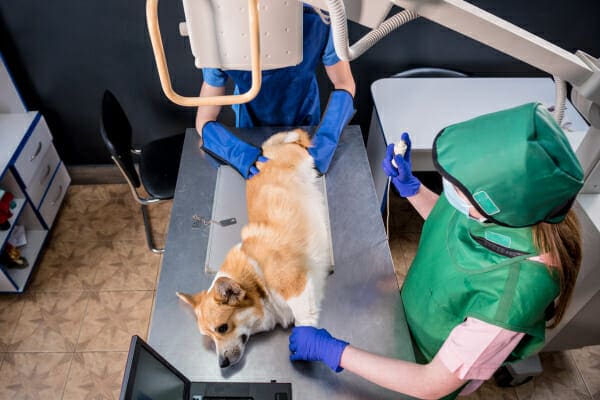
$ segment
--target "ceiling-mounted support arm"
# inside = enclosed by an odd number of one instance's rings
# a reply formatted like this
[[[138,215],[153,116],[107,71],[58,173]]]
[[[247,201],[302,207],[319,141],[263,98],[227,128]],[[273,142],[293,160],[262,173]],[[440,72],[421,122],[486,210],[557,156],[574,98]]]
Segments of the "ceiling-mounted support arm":
[[[591,125],[583,141],[576,151],[584,171],[585,181],[583,192],[600,193],[600,61],[581,52],[573,54],[531,33],[462,0],[391,0],[394,4],[496,49],[572,84],[576,95],[574,104]]]
[[[250,35],[252,78],[252,84],[249,90],[243,94],[206,97],[191,97],[181,96],[173,90],[168,68],[158,21],[158,0],[147,0],[146,5],[146,18],[154,55],[156,62],[162,88],[166,96],[173,102],[182,106],[194,107],[208,105],[227,105],[247,103],[256,97],[260,91],[261,83],[261,69],[259,27],[258,0],[248,0]]]
[[[394,4],[414,12],[423,17],[505,53],[552,75],[557,76],[575,86],[583,85],[592,76],[592,70],[577,56],[531,33],[462,0],[391,0]]]

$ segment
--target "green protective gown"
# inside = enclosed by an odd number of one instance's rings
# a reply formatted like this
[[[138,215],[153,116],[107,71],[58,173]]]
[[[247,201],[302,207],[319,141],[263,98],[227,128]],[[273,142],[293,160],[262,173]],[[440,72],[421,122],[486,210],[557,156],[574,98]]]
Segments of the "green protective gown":
[[[511,355],[508,362],[525,358],[539,350],[544,343],[545,323],[545,311],[559,293],[559,279],[543,264],[527,259],[538,254],[532,242],[532,228],[510,228],[491,223],[482,223],[468,218],[453,208],[442,194],[424,225],[417,253],[402,287],[402,298],[409,327],[415,343],[427,362],[432,360],[454,327],[471,317],[511,330],[527,334]]]
[[[487,221],[479,222],[460,213],[449,204],[444,194],[440,197],[424,225],[417,253],[405,280],[401,294],[409,327],[414,341],[423,358],[420,362],[431,362],[454,327],[471,317],[526,335],[508,358],[507,362],[523,359],[537,352],[543,345],[545,337],[545,312],[559,293],[559,278],[555,272],[542,263],[528,259],[539,254],[533,243],[532,226],[540,222],[558,223],[563,220],[583,182],[582,169],[563,132],[546,109],[534,103],[483,116],[445,128],[435,139],[433,150],[434,163],[441,174],[460,189]]]

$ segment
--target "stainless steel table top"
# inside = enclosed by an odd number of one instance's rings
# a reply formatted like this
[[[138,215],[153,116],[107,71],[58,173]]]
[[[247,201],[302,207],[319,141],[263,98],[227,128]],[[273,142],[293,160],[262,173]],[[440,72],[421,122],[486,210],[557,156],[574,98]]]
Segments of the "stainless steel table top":
[[[205,274],[204,265],[208,239],[209,227],[192,228],[192,214],[210,216],[217,172],[215,161],[199,149],[197,131],[188,128],[186,136],[172,211],[165,252],[163,258],[149,333],[149,344],[192,381],[265,381],[292,382],[294,399],[396,399],[402,396],[372,384],[349,372],[334,373],[321,363],[290,362],[288,346],[289,329],[278,328],[274,331],[251,336],[243,360],[230,368],[220,370],[211,341],[199,334],[192,309],[176,297],[175,291],[194,293],[209,287],[214,276]],[[415,361],[392,262],[359,126],[351,126],[345,129],[326,180],[336,270],[329,276],[319,324],[334,335],[366,350],[406,360]],[[257,145],[279,129],[273,128],[236,129],[240,137]]]

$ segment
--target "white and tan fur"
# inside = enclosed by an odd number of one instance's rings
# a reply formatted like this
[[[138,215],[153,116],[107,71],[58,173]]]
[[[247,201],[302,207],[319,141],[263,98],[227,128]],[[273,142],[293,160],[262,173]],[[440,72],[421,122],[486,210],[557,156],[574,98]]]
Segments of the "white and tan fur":
[[[257,165],[261,173],[247,181],[247,202],[249,223],[242,230],[240,244],[231,249],[209,289],[193,295],[177,293],[179,297],[194,308],[200,333],[212,337],[219,357],[219,364],[222,368],[237,363],[242,357],[247,340],[252,334],[273,329],[278,324],[285,328],[294,323],[298,325],[317,325],[326,278],[330,271],[328,234],[326,224],[326,211],[323,196],[316,185],[317,172],[312,157],[306,152],[311,142],[306,132],[298,129],[274,135],[262,145],[263,155],[270,160]]]

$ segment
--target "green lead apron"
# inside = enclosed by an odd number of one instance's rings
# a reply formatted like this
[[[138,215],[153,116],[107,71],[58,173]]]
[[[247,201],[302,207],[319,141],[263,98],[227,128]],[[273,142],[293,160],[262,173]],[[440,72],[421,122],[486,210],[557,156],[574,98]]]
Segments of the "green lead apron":
[[[431,361],[453,329],[469,316],[509,330],[527,333],[508,358],[508,362],[524,359],[540,349],[544,342],[545,328],[545,310],[559,293],[559,282],[556,274],[552,275],[544,264],[526,259],[538,254],[533,244],[531,227],[509,228],[491,223],[482,223],[468,218],[454,209],[442,194],[425,223],[416,256],[411,266],[403,286],[401,295],[409,328],[416,344],[427,362]]]

